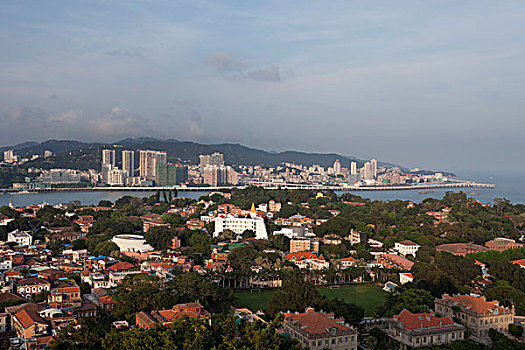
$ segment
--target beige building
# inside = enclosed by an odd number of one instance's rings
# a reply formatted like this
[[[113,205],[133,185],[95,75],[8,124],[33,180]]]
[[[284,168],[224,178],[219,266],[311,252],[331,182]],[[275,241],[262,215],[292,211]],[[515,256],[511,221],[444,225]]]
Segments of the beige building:
[[[286,313],[283,325],[284,330],[288,333],[290,337],[299,341],[301,345],[313,349],[355,350],[357,349],[357,330],[344,322],[344,318],[337,319],[333,313],[327,313],[317,312],[312,308],[307,308],[305,313]]]
[[[290,240],[290,253],[303,252],[310,252],[310,251],[318,253],[319,251],[319,241],[303,238],[304,239],[297,238],[295,239]]]
[[[451,296],[445,293],[442,298],[435,300],[435,311],[440,314],[458,318],[466,326],[472,330],[471,338],[476,341],[486,344],[490,344],[490,340],[488,333],[491,328],[508,335],[508,327],[514,320],[515,313],[513,309],[500,306],[498,301],[486,301],[485,297],[477,297],[469,295],[461,295]]]
[[[388,336],[397,341],[400,345],[399,349],[402,350],[445,344],[464,339],[465,327],[456,323],[449,317],[437,317],[432,313],[424,313],[414,314],[405,309],[398,315],[394,315],[393,318],[388,320]]]

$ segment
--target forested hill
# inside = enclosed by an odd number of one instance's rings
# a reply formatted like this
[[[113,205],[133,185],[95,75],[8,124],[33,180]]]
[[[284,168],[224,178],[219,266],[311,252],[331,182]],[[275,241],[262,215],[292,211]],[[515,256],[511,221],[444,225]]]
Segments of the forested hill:
[[[274,153],[248,147],[238,144],[228,144],[230,143],[208,145],[185,141],[169,140],[158,140],[150,138],[140,138],[138,139],[124,139],[113,144],[93,143],[87,143],[70,140],[51,140],[40,143],[28,142],[13,146],[2,147],[0,150],[13,149],[15,153],[24,156],[35,154],[42,154],[47,150],[52,151],[55,155],[48,160],[40,159],[30,162],[25,166],[48,168],[59,168],[63,167],[85,169],[91,168],[98,169],[100,160],[100,153],[103,148],[138,150],[145,149],[167,151],[170,162],[174,162],[178,160],[194,164],[198,163],[200,154],[210,154],[214,152],[223,153],[226,164],[231,165],[252,165],[275,166],[283,162],[289,162],[309,166],[318,164],[324,167],[332,166],[336,159],[339,159],[344,167],[348,167],[351,161],[356,161],[359,167],[363,165],[363,161],[353,157],[334,154],[309,153],[294,151],[289,151]]]

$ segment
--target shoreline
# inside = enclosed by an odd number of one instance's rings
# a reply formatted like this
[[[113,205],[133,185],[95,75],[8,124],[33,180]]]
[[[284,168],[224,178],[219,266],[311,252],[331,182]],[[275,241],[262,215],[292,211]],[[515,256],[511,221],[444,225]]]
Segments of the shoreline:
[[[432,184],[402,185],[390,186],[353,186],[349,185],[343,186],[291,184],[258,184],[235,186],[195,187],[180,186],[164,187],[97,187],[75,188],[62,188],[40,189],[25,190],[5,189],[0,189],[0,194],[30,194],[41,193],[64,192],[149,192],[175,190],[185,192],[209,192],[235,189],[243,189],[250,186],[256,186],[271,190],[283,189],[290,190],[294,189],[315,190],[323,191],[327,190],[352,192],[353,191],[406,191],[423,190],[446,189],[471,188],[495,189],[495,184],[478,183],[469,181],[459,181],[446,183]]]

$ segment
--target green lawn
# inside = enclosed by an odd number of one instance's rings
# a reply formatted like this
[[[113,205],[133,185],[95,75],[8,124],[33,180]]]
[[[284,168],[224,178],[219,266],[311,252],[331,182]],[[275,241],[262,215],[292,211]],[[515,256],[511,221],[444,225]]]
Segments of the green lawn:
[[[386,294],[379,286],[371,285],[353,285],[351,286],[342,286],[336,289],[324,288],[319,289],[321,294],[329,298],[340,298],[346,301],[364,307],[366,316],[373,316],[377,306],[383,304],[385,299]],[[244,307],[254,311],[266,309],[267,305],[271,298],[275,290],[264,290],[260,292],[237,292],[233,294],[237,297],[239,307]]]

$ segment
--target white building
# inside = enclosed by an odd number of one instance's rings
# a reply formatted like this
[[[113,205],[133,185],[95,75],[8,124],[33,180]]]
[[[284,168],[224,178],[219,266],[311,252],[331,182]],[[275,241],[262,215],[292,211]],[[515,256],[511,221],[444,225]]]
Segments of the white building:
[[[407,255],[413,255],[415,258],[417,252],[420,247],[420,245],[408,240],[404,240],[406,241],[396,242],[394,248],[394,249],[402,255],[406,256]]]
[[[155,250],[148,243],[147,245],[145,238],[140,235],[125,234],[119,235],[114,236],[112,240],[119,248],[121,252],[147,252]]]
[[[238,234],[242,234],[246,230],[251,230],[255,232],[255,239],[268,239],[268,237],[264,221],[264,219],[259,217],[251,218],[238,218],[231,216],[224,217],[226,218],[218,217],[214,219],[215,225],[214,237],[216,237],[225,230],[228,229]]]
[[[413,278],[414,280],[412,273],[399,273],[399,276],[400,284],[402,284],[402,285],[406,283],[413,282]]]
[[[134,168],[135,170],[134,155],[134,151],[124,150],[122,152],[122,170],[128,178],[129,177],[133,177],[135,175]]]
[[[25,231],[19,231],[18,229],[16,230],[8,233],[7,242],[16,242],[18,245],[23,246],[30,246],[32,243],[32,236],[29,232]]]
[[[272,235],[281,235],[281,234],[291,239],[295,238],[304,237],[311,237],[315,236],[315,235],[312,230],[306,227],[284,227],[279,230],[274,231]]]

